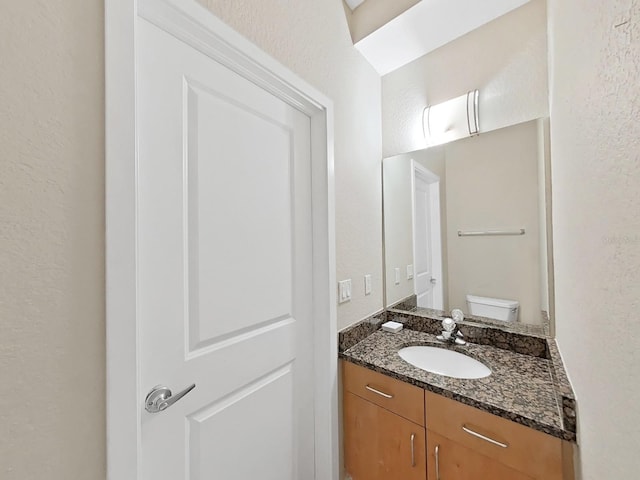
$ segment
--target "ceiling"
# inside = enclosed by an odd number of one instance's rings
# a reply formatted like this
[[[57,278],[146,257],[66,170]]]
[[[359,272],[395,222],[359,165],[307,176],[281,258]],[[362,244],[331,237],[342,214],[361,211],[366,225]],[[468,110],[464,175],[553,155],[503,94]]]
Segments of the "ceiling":
[[[345,3],[353,10],[356,8],[366,0],[345,0]]]
[[[465,34],[525,4],[530,0],[423,0],[356,43],[355,46],[382,76],[387,74]],[[365,0],[346,0],[350,7],[361,3]]]

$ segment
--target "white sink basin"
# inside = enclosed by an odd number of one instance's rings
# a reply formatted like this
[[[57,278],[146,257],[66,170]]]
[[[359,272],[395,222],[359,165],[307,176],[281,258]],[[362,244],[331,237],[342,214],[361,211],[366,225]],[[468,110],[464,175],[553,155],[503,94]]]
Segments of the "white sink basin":
[[[487,377],[491,374],[491,370],[482,363],[466,355],[454,351],[436,347],[426,346],[411,346],[400,349],[398,353],[403,360],[417,367],[426,371],[450,377],[464,379],[475,379]]]

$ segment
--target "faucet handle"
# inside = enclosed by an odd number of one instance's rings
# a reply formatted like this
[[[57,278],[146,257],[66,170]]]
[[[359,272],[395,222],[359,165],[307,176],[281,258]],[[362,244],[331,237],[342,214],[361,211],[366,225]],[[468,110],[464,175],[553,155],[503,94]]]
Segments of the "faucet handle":
[[[454,320],[448,317],[443,319],[442,323],[443,329],[447,332],[452,332],[456,329],[456,324]]]
[[[453,319],[456,323],[459,322],[464,321],[464,314],[462,310],[460,309],[454,309],[451,311],[451,315]]]

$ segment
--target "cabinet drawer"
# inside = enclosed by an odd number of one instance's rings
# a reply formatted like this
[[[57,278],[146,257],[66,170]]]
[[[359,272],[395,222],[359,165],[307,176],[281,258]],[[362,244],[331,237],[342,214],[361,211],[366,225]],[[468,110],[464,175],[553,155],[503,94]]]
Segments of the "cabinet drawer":
[[[493,459],[520,472],[524,472],[533,478],[544,480],[562,480],[562,440],[508,420],[429,392],[425,392],[426,412],[426,425],[428,430],[437,433],[462,446]],[[431,455],[435,446],[429,445]]]
[[[421,426],[425,426],[424,405],[424,390],[420,388],[348,362],[343,362],[343,386],[345,390],[397,414]]]

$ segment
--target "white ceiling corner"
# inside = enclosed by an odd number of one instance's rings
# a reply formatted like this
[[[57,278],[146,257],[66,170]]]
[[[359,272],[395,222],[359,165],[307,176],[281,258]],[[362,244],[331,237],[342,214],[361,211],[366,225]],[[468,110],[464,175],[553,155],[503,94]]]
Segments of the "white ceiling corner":
[[[350,7],[351,10],[355,10],[358,6],[362,4],[366,0],[344,0],[346,4]]]
[[[385,75],[493,20],[525,4],[530,0],[423,0],[355,44],[355,46],[374,67],[380,75]],[[344,0],[348,3],[361,3],[361,0]]]

